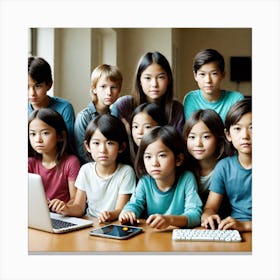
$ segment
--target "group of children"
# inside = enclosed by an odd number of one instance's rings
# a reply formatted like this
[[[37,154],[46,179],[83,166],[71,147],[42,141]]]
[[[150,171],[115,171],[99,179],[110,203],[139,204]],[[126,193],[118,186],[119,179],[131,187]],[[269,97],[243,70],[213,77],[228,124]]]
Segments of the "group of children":
[[[90,89],[91,103],[75,117],[72,105],[64,99],[48,96],[47,92],[52,86],[51,68],[44,59],[31,57],[28,61],[28,79],[29,145],[28,172],[41,174],[51,211],[71,216],[84,216],[97,217],[101,223],[117,220],[124,224],[135,224],[139,218],[145,218],[147,224],[153,228],[160,229],[172,226],[187,228],[202,226],[206,228],[233,229],[244,231],[252,231],[252,114],[251,101],[238,92],[221,90],[220,85],[225,76],[223,56],[215,50],[207,49],[199,52],[194,59],[193,68],[194,77],[200,89],[187,93],[182,104],[173,97],[173,76],[168,60],[160,52],[147,52],[141,57],[135,73],[133,89],[131,94],[119,97],[122,85],[122,75],[118,67],[105,64],[96,67],[92,72]]]

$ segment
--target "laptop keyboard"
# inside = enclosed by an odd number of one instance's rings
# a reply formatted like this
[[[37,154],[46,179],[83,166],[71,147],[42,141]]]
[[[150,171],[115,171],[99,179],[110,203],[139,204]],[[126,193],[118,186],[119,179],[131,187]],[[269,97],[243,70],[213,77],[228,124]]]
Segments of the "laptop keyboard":
[[[75,224],[68,222],[52,218],[51,219],[52,225],[54,229],[58,229],[70,227],[75,225]]]

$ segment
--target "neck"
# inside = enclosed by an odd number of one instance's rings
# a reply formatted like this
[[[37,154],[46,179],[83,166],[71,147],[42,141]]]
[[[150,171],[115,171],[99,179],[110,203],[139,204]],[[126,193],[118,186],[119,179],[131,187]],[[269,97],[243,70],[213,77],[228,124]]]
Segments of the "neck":
[[[44,99],[40,104],[36,105],[32,105],[33,109],[36,110],[42,108],[47,108],[49,106],[50,100],[49,96],[47,94]]]
[[[45,168],[50,169],[54,167],[55,165],[56,167],[56,154],[43,154],[42,157],[42,164]]]
[[[102,178],[105,178],[113,174],[116,170],[118,165],[117,163],[107,166],[106,166],[96,163],[96,166],[95,167],[97,175]]]
[[[100,114],[104,114],[109,112],[109,106],[106,106],[101,104],[97,102],[95,105],[95,107],[96,111]]]
[[[252,168],[252,155],[250,154],[239,154],[238,156],[238,160],[242,167],[246,168],[244,169],[248,169]]]
[[[219,100],[219,99],[221,96],[221,90],[219,90],[210,94],[208,94],[204,92],[202,92],[203,96],[206,100],[210,102],[214,102],[218,100]]]
[[[214,168],[217,162],[218,161],[215,158],[211,159],[203,160],[199,161],[200,171],[200,175],[203,176],[207,176]]]

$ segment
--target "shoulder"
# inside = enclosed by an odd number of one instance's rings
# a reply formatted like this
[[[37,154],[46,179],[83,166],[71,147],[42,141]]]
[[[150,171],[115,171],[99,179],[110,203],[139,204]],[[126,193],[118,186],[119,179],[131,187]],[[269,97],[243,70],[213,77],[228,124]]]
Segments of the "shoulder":
[[[119,172],[126,173],[130,173],[135,174],[134,170],[130,165],[126,164],[119,163],[118,166],[118,167],[117,171]]]
[[[238,100],[243,99],[245,98],[243,94],[237,91],[222,90],[222,94],[226,97],[224,98],[230,99],[234,99]]]
[[[196,97],[200,96],[200,90],[199,89],[190,91],[188,93],[187,92],[184,98],[183,103],[184,105],[187,101],[188,102],[193,99],[198,98]]]

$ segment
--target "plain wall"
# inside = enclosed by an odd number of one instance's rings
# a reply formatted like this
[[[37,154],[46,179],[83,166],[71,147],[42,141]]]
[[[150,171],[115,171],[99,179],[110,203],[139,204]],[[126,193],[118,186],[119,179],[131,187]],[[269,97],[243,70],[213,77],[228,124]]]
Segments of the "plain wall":
[[[38,28],[36,34],[36,46],[34,54],[48,59],[53,69],[54,81],[53,94],[67,99],[73,104],[76,114],[90,103],[89,93],[91,72],[98,65],[104,63],[118,65],[124,77],[121,95],[129,94],[131,90],[134,76],[139,59],[146,51],[158,51],[165,55],[173,69],[174,77],[174,96],[182,102],[186,92],[197,88],[192,71],[192,64],[193,58],[197,52],[205,48],[215,48],[224,56],[226,65],[226,76],[222,84],[222,88],[233,90],[238,90],[245,95],[251,96],[252,82],[242,82],[238,85],[230,80],[229,66],[230,56],[252,56],[252,29],[248,28],[53,28]]]

